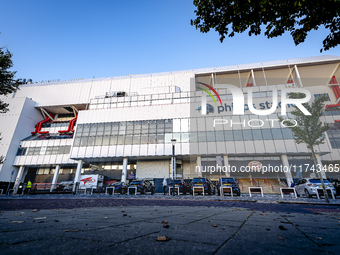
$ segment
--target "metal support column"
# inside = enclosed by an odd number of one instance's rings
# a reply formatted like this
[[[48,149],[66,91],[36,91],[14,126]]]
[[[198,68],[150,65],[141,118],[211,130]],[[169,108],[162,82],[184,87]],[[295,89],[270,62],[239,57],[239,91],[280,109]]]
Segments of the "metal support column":
[[[18,171],[14,186],[13,188],[14,190],[13,194],[17,194],[18,189],[22,179],[25,168],[24,166],[20,166],[19,171]]]
[[[225,172],[225,176],[228,177],[230,177],[230,172],[227,170],[229,170],[228,165],[229,167],[229,160],[227,155],[224,155],[223,158],[224,166],[225,166],[227,171]]]
[[[294,182],[292,176],[289,166],[289,163],[287,155],[281,155],[281,158],[284,169],[284,171],[287,183],[287,186],[290,187],[292,181],[293,182]]]
[[[122,173],[121,182],[125,182],[124,183],[126,182],[127,174],[127,170],[128,158],[124,158],[123,161],[123,168]]]
[[[199,171],[198,170],[197,175],[198,177],[202,177],[202,173],[201,169],[202,165],[201,160],[201,156],[197,156],[197,162],[196,160],[197,164],[197,165],[199,168],[198,167]]]
[[[54,176],[53,177],[52,184],[50,190],[51,193],[56,187],[56,186],[58,179],[60,169],[60,165],[57,165],[55,168]]]
[[[76,191],[77,185],[78,182],[79,184],[81,173],[83,162],[82,160],[78,160],[78,162],[75,176],[73,189],[73,193],[77,192]]]

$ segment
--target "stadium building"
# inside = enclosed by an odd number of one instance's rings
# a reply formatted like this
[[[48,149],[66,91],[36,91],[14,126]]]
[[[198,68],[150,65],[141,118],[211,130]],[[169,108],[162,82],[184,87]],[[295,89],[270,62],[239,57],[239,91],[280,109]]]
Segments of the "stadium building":
[[[211,68],[115,77],[39,83],[27,83],[11,95],[2,98],[9,106],[10,111],[0,114],[1,147],[0,152],[6,159],[0,167],[0,182],[16,181],[14,188],[30,179],[34,183],[55,183],[68,180],[78,182],[81,174],[102,174],[106,181],[126,181],[136,178],[160,179],[164,177],[172,177],[172,140],[175,139],[176,177],[188,179],[198,176],[206,176],[216,181],[221,175],[237,178],[244,189],[255,181],[262,186],[268,187],[267,192],[273,192],[277,186],[297,178],[317,176],[312,166],[311,153],[304,144],[297,144],[290,129],[277,118],[282,115],[285,119],[293,119],[291,112],[297,106],[291,103],[284,104],[280,101],[291,88],[308,89],[312,100],[326,93],[329,99],[321,121],[329,123],[330,128],[325,135],[325,143],[315,147],[318,161],[323,167],[322,175],[328,178],[339,178],[340,150],[340,56],[321,56],[315,57]],[[243,94],[243,101],[235,96],[237,91]],[[267,115],[258,115],[256,111],[266,111]]]

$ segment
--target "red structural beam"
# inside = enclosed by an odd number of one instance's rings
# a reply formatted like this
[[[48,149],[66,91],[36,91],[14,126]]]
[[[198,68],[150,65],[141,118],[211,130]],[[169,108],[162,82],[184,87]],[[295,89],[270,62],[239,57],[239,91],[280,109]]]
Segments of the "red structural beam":
[[[68,129],[66,130],[61,130],[57,132],[62,133],[74,132],[74,126],[77,119],[78,113],[75,118],[71,120],[70,121],[68,127]]]
[[[50,132],[46,131],[40,131],[42,127],[42,124],[50,120],[50,117],[49,116],[45,116],[47,117],[43,120],[37,123],[36,127],[34,132],[31,132],[32,136],[33,135],[37,133],[42,134],[46,134]]]

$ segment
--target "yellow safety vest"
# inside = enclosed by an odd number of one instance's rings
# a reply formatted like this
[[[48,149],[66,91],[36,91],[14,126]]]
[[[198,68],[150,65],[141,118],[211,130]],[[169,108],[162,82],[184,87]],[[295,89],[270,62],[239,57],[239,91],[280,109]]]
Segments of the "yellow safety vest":
[[[32,187],[32,183],[29,181],[27,184],[26,188],[31,188]]]

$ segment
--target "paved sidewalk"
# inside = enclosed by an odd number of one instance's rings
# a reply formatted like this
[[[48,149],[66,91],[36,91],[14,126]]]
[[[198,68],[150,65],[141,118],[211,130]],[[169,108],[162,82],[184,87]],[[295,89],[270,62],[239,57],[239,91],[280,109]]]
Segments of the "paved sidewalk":
[[[185,200],[212,201],[231,201],[250,202],[273,203],[283,203],[322,204],[326,204],[324,198],[318,199],[315,197],[311,198],[303,197],[297,197],[296,199],[294,195],[285,195],[282,199],[281,195],[273,194],[264,194],[264,198],[259,194],[255,194],[251,197],[245,193],[240,196],[235,196],[231,197],[230,195],[221,196],[215,195],[205,195],[207,196],[198,195],[194,196],[190,195],[178,195],[180,196],[165,195],[157,193],[153,195],[148,194],[144,195],[136,194],[138,195],[120,195],[122,194],[108,195],[95,193],[92,195],[83,195],[61,194],[41,194],[25,196],[22,195],[0,196],[0,200],[3,199],[40,199],[46,198],[50,199],[61,198],[72,198],[70,199],[79,198],[91,198],[95,199],[100,198],[108,198],[131,199],[152,199]],[[335,204],[340,205],[340,200],[338,195],[337,199],[330,199],[330,204]]]
[[[316,206],[308,208],[302,213],[294,213],[275,211],[277,212],[257,210],[242,207],[164,206],[122,206],[67,209],[53,209],[5,211],[0,211],[0,248],[1,254],[94,254],[245,254],[338,254],[340,249],[339,239],[340,235],[340,212],[336,209],[323,209]],[[170,240],[161,242],[156,240],[160,236],[166,236]],[[303,208],[303,205],[283,205],[288,208],[296,206]],[[164,229],[165,224],[170,227]]]

